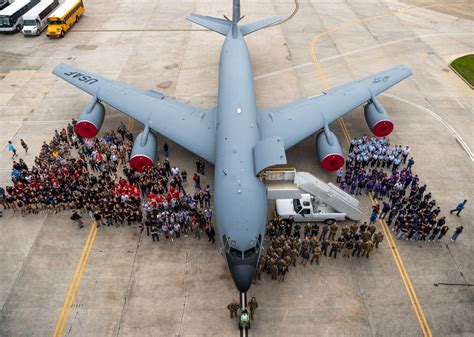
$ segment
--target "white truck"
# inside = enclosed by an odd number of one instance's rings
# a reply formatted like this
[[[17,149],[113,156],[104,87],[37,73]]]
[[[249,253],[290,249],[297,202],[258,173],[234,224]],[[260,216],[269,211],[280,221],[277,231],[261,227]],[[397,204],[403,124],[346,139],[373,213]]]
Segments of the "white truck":
[[[359,209],[359,201],[349,194],[343,191],[331,183],[326,183],[311,174],[307,172],[297,172],[293,169],[273,169],[265,172],[265,182],[267,189],[267,198],[276,200],[276,209],[278,214],[283,218],[293,217],[296,222],[314,222],[319,221],[327,223],[331,223],[348,219],[358,221],[362,219],[364,215]]]
[[[301,199],[280,199],[276,200],[276,206],[277,212],[281,218],[285,219],[292,217],[297,222],[323,222],[329,224],[331,224],[337,221],[342,221],[346,219],[346,214],[338,212],[327,204],[319,202],[315,197],[308,194],[302,194]]]

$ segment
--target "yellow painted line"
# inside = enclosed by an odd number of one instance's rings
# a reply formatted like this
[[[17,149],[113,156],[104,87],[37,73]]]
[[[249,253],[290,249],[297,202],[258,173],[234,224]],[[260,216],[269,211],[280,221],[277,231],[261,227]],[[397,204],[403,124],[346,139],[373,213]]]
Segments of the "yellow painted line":
[[[409,276],[397,246],[390,230],[385,220],[379,220],[380,224],[385,236],[390,244],[390,250],[395,261],[399,271],[413,307],[416,315],[424,336],[432,337],[432,334],[424,313]],[[369,192],[369,198],[374,206],[379,203],[375,200]]]
[[[76,269],[73,279],[71,283],[56,325],[53,335],[53,337],[58,337],[62,336],[63,331],[67,321],[68,317],[70,311],[77,291],[87,263],[91,249],[95,239],[97,232],[97,228],[95,220],[91,225],[91,229],[82,254]]]
[[[343,132],[343,134],[347,144],[348,145],[350,146],[351,138],[344,121],[342,117],[338,119],[339,124]]]
[[[295,7],[293,11],[288,17],[281,21],[271,25],[269,27],[280,25],[281,25],[287,22],[293,18],[297,13],[299,9],[299,2],[298,0],[294,0],[295,4]]]
[[[297,185],[293,185],[289,184],[291,185],[267,185],[266,188],[270,190],[275,189],[298,189],[298,187]]]
[[[128,120],[128,124],[127,129],[130,133],[133,129],[135,120],[133,118],[129,117]]]
[[[284,167],[280,168],[274,167],[276,168],[269,168],[265,169],[265,172],[281,172],[294,171],[297,169],[290,167]]]
[[[348,28],[368,22],[375,20],[408,12],[413,11],[424,9],[428,9],[438,7],[449,7],[454,5],[452,4],[435,4],[431,5],[416,7],[418,6],[406,8],[400,10],[394,11],[379,15],[365,18],[361,19],[357,19],[350,22],[335,26],[323,32],[318,33],[311,39],[310,46],[310,52],[318,74],[321,81],[325,90],[330,87],[324,72],[321,66],[316,54],[315,47],[319,39],[324,36],[337,31]]]
[[[426,337],[432,337],[432,333],[423,310],[421,306],[403,261],[388,226],[384,220],[380,220],[381,227],[391,247],[391,253],[403,282],[413,309],[423,334]],[[311,56],[320,80],[325,91],[330,88],[329,83],[316,54],[315,47],[319,39],[323,36],[336,31],[347,28],[373,20],[390,16],[405,12],[423,8],[446,7],[448,6],[436,5],[420,7],[414,7],[371,17],[355,20],[345,24],[339,25],[316,35],[310,40],[310,50]],[[339,117],[338,121],[347,144],[350,145],[350,141],[351,137],[348,129],[343,119]],[[369,198],[374,205],[375,201],[369,193]]]
[[[400,275],[404,274],[403,273],[400,262],[394,252],[395,248],[391,240],[390,230],[385,228],[385,226],[381,226],[382,230],[384,233],[384,235],[387,239],[392,255],[392,256],[399,271]],[[410,291],[405,277],[402,277],[402,280],[408,295],[413,308],[415,308],[416,304],[413,298],[411,291]],[[424,336],[426,336],[426,332],[420,316],[418,310],[414,310],[416,316],[423,333]],[[371,196],[368,197],[371,199]]]

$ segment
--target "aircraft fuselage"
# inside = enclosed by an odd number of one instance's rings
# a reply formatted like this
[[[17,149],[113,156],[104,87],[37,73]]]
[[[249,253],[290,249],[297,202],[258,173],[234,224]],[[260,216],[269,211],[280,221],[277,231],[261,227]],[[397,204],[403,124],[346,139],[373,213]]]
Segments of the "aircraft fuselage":
[[[246,43],[239,30],[234,38],[231,30],[226,38],[221,51],[219,70],[218,102],[216,117],[215,198],[216,221],[220,241],[225,253],[234,282],[240,291],[246,292],[250,286],[253,277],[260,252],[261,243],[264,237],[267,218],[267,201],[265,188],[261,181],[256,177],[253,154],[253,148],[260,139],[260,134],[251,60]],[[239,259],[239,252],[243,256]]]

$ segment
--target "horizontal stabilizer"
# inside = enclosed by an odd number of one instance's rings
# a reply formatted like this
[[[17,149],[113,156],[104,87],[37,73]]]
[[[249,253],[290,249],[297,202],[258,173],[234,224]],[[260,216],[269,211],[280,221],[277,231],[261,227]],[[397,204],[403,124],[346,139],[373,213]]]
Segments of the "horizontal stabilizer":
[[[240,26],[239,28],[243,36],[245,36],[259,30],[272,25],[282,20],[284,18],[281,16],[277,16],[275,17],[269,18],[258,21]]]
[[[231,28],[232,24],[231,22],[224,19],[201,15],[193,13],[186,17],[186,19],[192,22],[209,29],[225,36],[226,36]]]

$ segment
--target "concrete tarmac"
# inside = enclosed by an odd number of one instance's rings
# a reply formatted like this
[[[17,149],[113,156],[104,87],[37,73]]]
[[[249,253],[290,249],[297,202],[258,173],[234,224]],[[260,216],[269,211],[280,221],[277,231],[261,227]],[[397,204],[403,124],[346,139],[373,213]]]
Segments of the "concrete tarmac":
[[[248,297],[255,296],[260,304],[249,335],[264,336],[474,336],[474,306],[473,217],[473,92],[447,66],[454,58],[473,51],[473,10],[470,2],[370,1],[243,0],[241,5],[245,23],[275,15],[297,14],[287,22],[251,35],[247,39],[253,62],[259,107],[272,107],[321,93],[325,79],[332,87],[400,63],[410,66],[414,75],[379,97],[397,126],[390,138],[393,144],[409,145],[416,162],[414,168],[447,216],[451,231],[461,223],[466,229],[455,244],[448,237],[439,243],[395,242],[429,328],[419,322],[400,271],[392,256],[396,249],[385,240],[369,259],[321,258],[321,265],[291,268],[284,283],[272,281],[264,274],[261,284],[251,287]],[[89,225],[79,230],[66,213],[22,216],[6,210],[0,224],[0,336],[52,336],[86,242],[91,250],[61,335],[66,336],[238,336],[237,321],[230,320],[226,305],[238,296],[218,246],[189,237],[172,242],[154,242],[134,227],[100,228],[94,233]],[[61,61],[138,87],[153,89],[184,102],[201,107],[216,105],[219,53],[224,37],[201,29],[183,19],[189,12],[217,16],[231,13],[231,1],[116,1],[88,0],[84,17],[63,39],[51,40],[44,35],[30,39],[19,35],[0,35],[0,186],[9,184],[11,162],[5,143],[11,139],[26,162],[31,165],[42,144],[73,117],[77,117],[91,97],[51,74],[53,67]],[[287,152],[289,166],[308,171],[330,182],[336,177],[319,169],[313,135]],[[193,173],[196,156],[169,141],[171,162]],[[360,107],[343,118],[352,138],[369,133]],[[103,131],[115,128],[119,122],[128,123],[126,116],[108,106]],[[460,218],[447,212],[466,197],[469,201]],[[346,152],[348,147],[338,122],[331,126]],[[324,73],[316,72],[309,46],[313,46]],[[213,184],[213,168],[209,165],[202,183]],[[25,156],[18,139],[23,138],[31,149]],[[368,213],[371,203],[365,196],[359,199]],[[135,134],[141,130],[139,123],[133,123]]]

